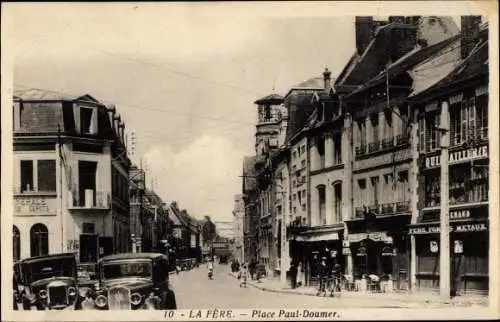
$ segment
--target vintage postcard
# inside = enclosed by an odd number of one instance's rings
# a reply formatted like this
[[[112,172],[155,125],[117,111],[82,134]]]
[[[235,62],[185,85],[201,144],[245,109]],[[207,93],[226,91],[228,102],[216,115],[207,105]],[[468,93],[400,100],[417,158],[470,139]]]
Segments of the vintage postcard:
[[[498,90],[498,3],[494,1],[263,2],[39,3],[2,3],[1,139],[2,319],[7,321],[272,320],[449,319],[499,318],[499,291],[498,142],[499,127]]]

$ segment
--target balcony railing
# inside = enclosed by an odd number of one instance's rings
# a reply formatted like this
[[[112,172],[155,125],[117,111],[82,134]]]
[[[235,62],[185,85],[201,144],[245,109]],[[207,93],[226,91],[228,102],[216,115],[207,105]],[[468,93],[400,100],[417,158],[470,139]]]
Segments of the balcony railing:
[[[406,213],[410,211],[409,201],[400,201],[402,202],[387,203],[367,206],[366,208],[368,211],[377,215],[386,215],[393,214]],[[355,212],[355,218],[364,218],[364,207],[356,207]]]
[[[73,197],[73,208],[94,209],[110,209],[110,199],[111,201],[110,193],[105,191],[101,191],[85,190],[85,193],[79,194],[79,198]]]
[[[482,190],[470,190],[463,194],[454,196],[450,194],[450,200],[449,198],[450,205],[463,204],[468,203],[472,203],[487,202],[488,200],[488,189],[486,188]]]
[[[355,151],[357,157],[367,154],[374,153],[380,151],[390,150],[395,147],[404,145],[410,143],[410,137],[408,133],[404,133],[396,136],[395,138],[393,137],[386,138],[382,140],[377,141],[366,144],[361,144],[356,147]]]
[[[403,201],[401,202],[396,202],[395,205],[396,212],[399,213],[408,212],[410,209],[409,205],[409,201]]]
[[[364,144],[359,144],[361,145],[356,146],[355,150],[356,156],[361,156],[366,154],[367,149],[367,145],[363,143]]]
[[[450,142],[451,146],[455,146],[460,145],[467,143],[482,143],[488,140],[488,128],[486,127],[482,127],[484,128],[480,128],[472,130],[467,131],[467,138],[465,138],[465,135],[461,135],[461,133],[451,132],[450,137]]]
[[[355,212],[355,218],[363,218],[364,216],[364,208],[362,207],[356,207]]]
[[[394,145],[394,138],[392,137],[384,139],[383,139],[381,144],[381,148],[384,150],[392,148]]]
[[[378,151],[380,149],[380,145],[381,147],[380,141],[377,141],[369,143],[368,148],[368,153],[372,153]]]
[[[399,146],[407,144],[409,144],[410,140],[410,137],[408,133],[404,133],[406,134],[401,134],[396,136],[396,145]]]
[[[394,213],[394,203],[386,203],[381,205],[381,213],[383,214],[387,214]]]

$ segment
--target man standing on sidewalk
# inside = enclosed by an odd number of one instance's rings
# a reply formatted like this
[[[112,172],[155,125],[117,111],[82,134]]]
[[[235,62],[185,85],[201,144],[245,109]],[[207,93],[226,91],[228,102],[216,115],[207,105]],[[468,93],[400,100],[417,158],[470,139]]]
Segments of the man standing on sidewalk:
[[[321,293],[326,293],[326,282],[328,274],[328,267],[326,263],[326,257],[322,257],[322,259],[317,271],[319,279],[319,289],[317,293],[318,297]]]
[[[290,268],[290,272],[291,284],[292,289],[295,289],[297,284],[297,265],[295,261],[292,261]]]

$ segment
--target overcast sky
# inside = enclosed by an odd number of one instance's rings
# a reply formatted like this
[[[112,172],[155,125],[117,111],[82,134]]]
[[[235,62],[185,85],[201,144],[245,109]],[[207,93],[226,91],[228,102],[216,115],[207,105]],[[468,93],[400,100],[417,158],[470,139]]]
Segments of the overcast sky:
[[[216,220],[231,220],[235,194],[241,192],[242,156],[253,154],[256,113],[255,100],[275,91],[283,96],[290,87],[309,78],[321,76],[326,65],[337,76],[354,51],[354,17],[334,17],[335,6],[330,4],[331,16],[321,10],[321,15],[285,18],[270,14],[278,4],[261,4],[258,11],[236,5],[223,7],[221,3],[180,5],[163,3],[159,5],[105,4],[97,10],[90,4],[50,6],[42,9],[33,4],[14,12],[15,84],[75,94],[89,94],[102,101],[115,103],[126,124],[126,132],[135,131],[138,142],[134,162],[143,157],[151,178],[156,176],[155,190],[167,201],[176,200],[195,217],[210,215]]]

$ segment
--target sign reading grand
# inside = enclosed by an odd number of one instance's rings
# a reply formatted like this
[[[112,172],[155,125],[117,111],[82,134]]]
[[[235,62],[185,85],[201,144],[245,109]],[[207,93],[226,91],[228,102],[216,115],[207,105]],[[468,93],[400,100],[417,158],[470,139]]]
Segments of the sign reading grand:
[[[38,196],[16,196],[14,199],[14,209],[15,215],[23,216],[38,215],[56,215],[57,210],[56,203],[56,198],[52,197],[51,198]]]
[[[449,155],[449,164],[459,163],[475,159],[484,158],[488,157],[488,146],[486,145],[484,146],[478,147],[452,152]],[[439,161],[441,160],[440,156],[433,156],[431,157],[427,157],[425,163],[425,168],[430,168],[440,166],[441,162]]]
[[[454,232],[458,233],[463,232],[474,232],[487,231],[488,227],[486,223],[476,223],[472,224],[462,224],[458,225],[450,226],[450,232]],[[433,226],[417,227],[413,227],[409,229],[409,234],[427,234],[440,233],[440,227],[435,225]]]

